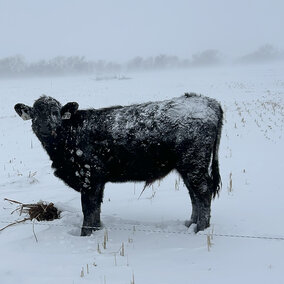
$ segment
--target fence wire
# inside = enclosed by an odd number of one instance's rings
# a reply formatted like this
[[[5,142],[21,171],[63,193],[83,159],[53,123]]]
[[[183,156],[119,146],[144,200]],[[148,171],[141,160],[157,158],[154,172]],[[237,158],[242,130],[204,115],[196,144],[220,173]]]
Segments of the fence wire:
[[[137,225],[129,224],[121,224],[123,225],[132,226],[130,227],[124,227],[108,226],[98,227],[90,227],[84,226],[84,228],[94,229],[95,230],[102,229],[110,231],[117,231],[140,232],[148,233],[171,234],[183,235],[204,236],[217,237],[234,238],[252,239],[269,240],[273,240],[284,241],[284,236],[268,236],[256,235],[234,234],[221,234],[213,232],[200,232],[196,233],[188,231],[174,231],[170,230],[158,229],[142,228],[146,225],[136,224]],[[0,220],[0,223],[9,225],[10,224],[19,224],[37,226],[35,225],[44,226],[58,227],[75,228],[80,229],[82,228],[75,225],[58,224],[43,222],[20,222],[21,220],[16,221],[12,222],[4,221]]]

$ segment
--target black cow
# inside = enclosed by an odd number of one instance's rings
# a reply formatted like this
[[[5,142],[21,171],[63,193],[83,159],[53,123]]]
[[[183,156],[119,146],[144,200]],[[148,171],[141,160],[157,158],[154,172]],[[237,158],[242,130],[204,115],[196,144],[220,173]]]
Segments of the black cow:
[[[192,213],[191,218],[185,225],[197,224],[195,231],[203,230],[209,226],[211,200],[219,192],[221,180],[219,175],[218,152],[221,133],[223,112],[219,103],[213,99],[191,93],[169,100],[124,106],[117,106],[99,109],[78,110],[78,103],[70,102],[63,106],[54,98],[43,96],[36,100],[32,108],[23,104],[15,104],[15,110],[24,120],[32,119],[32,129],[49,155],[55,170],[54,174],[75,190],[81,193],[81,199],[84,218],[81,235],[89,235],[100,226],[100,214],[105,182],[146,181],[146,186],[165,176],[174,169],[180,174],[190,194],[192,205]]]

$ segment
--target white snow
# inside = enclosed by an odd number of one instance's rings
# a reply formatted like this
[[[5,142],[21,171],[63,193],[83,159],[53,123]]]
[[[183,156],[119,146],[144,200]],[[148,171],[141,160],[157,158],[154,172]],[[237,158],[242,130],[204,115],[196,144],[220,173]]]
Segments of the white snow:
[[[83,155],[83,151],[79,149],[77,150],[76,151],[76,155],[80,157],[81,156]]]
[[[283,224],[284,206],[283,171],[284,167],[283,142],[284,112],[284,92],[283,65],[220,68],[129,74],[133,80],[100,81],[91,80],[87,77],[2,80],[0,86],[1,101],[0,112],[0,228],[25,217],[11,213],[16,207],[3,199],[7,198],[26,203],[35,203],[41,200],[52,202],[62,211],[61,219],[50,222],[39,222],[14,225],[0,232],[0,283],[16,283],[131,283],[133,276],[136,283],[282,283],[284,267],[284,228]],[[91,107],[95,108],[168,99],[181,95],[185,92],[196,92],[212,97],[221,102],[225,112],[225,120],[219,153],[223,187],[219,197],[212,202],[211,228],[194,235],[193,228],[187,229],[183,222],[190,217],[191,209],[190,200],[186,189],[179,177],[174,173],[149,188],[138,198],[145,184],[135,183],[107,184],[102,209],[102,220],[105,228],[88,237],[79,237],[82,220],[80,195],[53,176],[50,160],[32,131],[30,121],[23,121],[14,111],[14,104],[21,102],[30,105],[43,93],[58,99],[63,105],[69,101],[77,101],[81,108]],[[107,237],[106,248],[102,245]],[[263,236],[271,239],[255,238]]]

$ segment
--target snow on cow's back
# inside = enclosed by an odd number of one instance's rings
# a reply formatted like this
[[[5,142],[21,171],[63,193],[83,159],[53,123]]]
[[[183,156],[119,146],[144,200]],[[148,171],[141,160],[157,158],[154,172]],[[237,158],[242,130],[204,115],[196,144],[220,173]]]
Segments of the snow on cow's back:
[[[132,105],[116,109],[111,113],[112,127],[112,136],[121,136],[121,133],[135,132],[136,136],[143,135],[155,136],[165,132],[165,130],[170,130],[171,127],[176,128],[178,124],[183,127],[189,122],[198,120],[206,123],[209,121],[215,125],[218,123],[220,109],[219,108],[219,104],[216,100],[200,95],[192,93],[168,100]]]
[[[184,96],[173,99],[173,105],[169,112],[171,119],[179,120],[182,119],[199,119],[203,121],[209,121],[216,122],[218,121],[219,107],[219,103],[215,100],[201,95],[197,95],[192,93],[186,94]]]

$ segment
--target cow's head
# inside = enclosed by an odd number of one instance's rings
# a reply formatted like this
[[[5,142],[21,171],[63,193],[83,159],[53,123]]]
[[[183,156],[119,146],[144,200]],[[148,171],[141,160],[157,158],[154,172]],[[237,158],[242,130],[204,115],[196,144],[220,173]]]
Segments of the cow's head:
[[[51,136],[56,136],[56,131],[62,124],[62,120],[71,118],[75,114],[78,109],[78,103],[74,102],[68,103],[62,107],[58,101],[51,97],[46,96],[42,96],[34,103],[33,107],[28,106],[20,103],[15,105],[15,110],[22,119],[27,120],[32,119],[32,126],[33,130],[37,136],[46,137]]]

